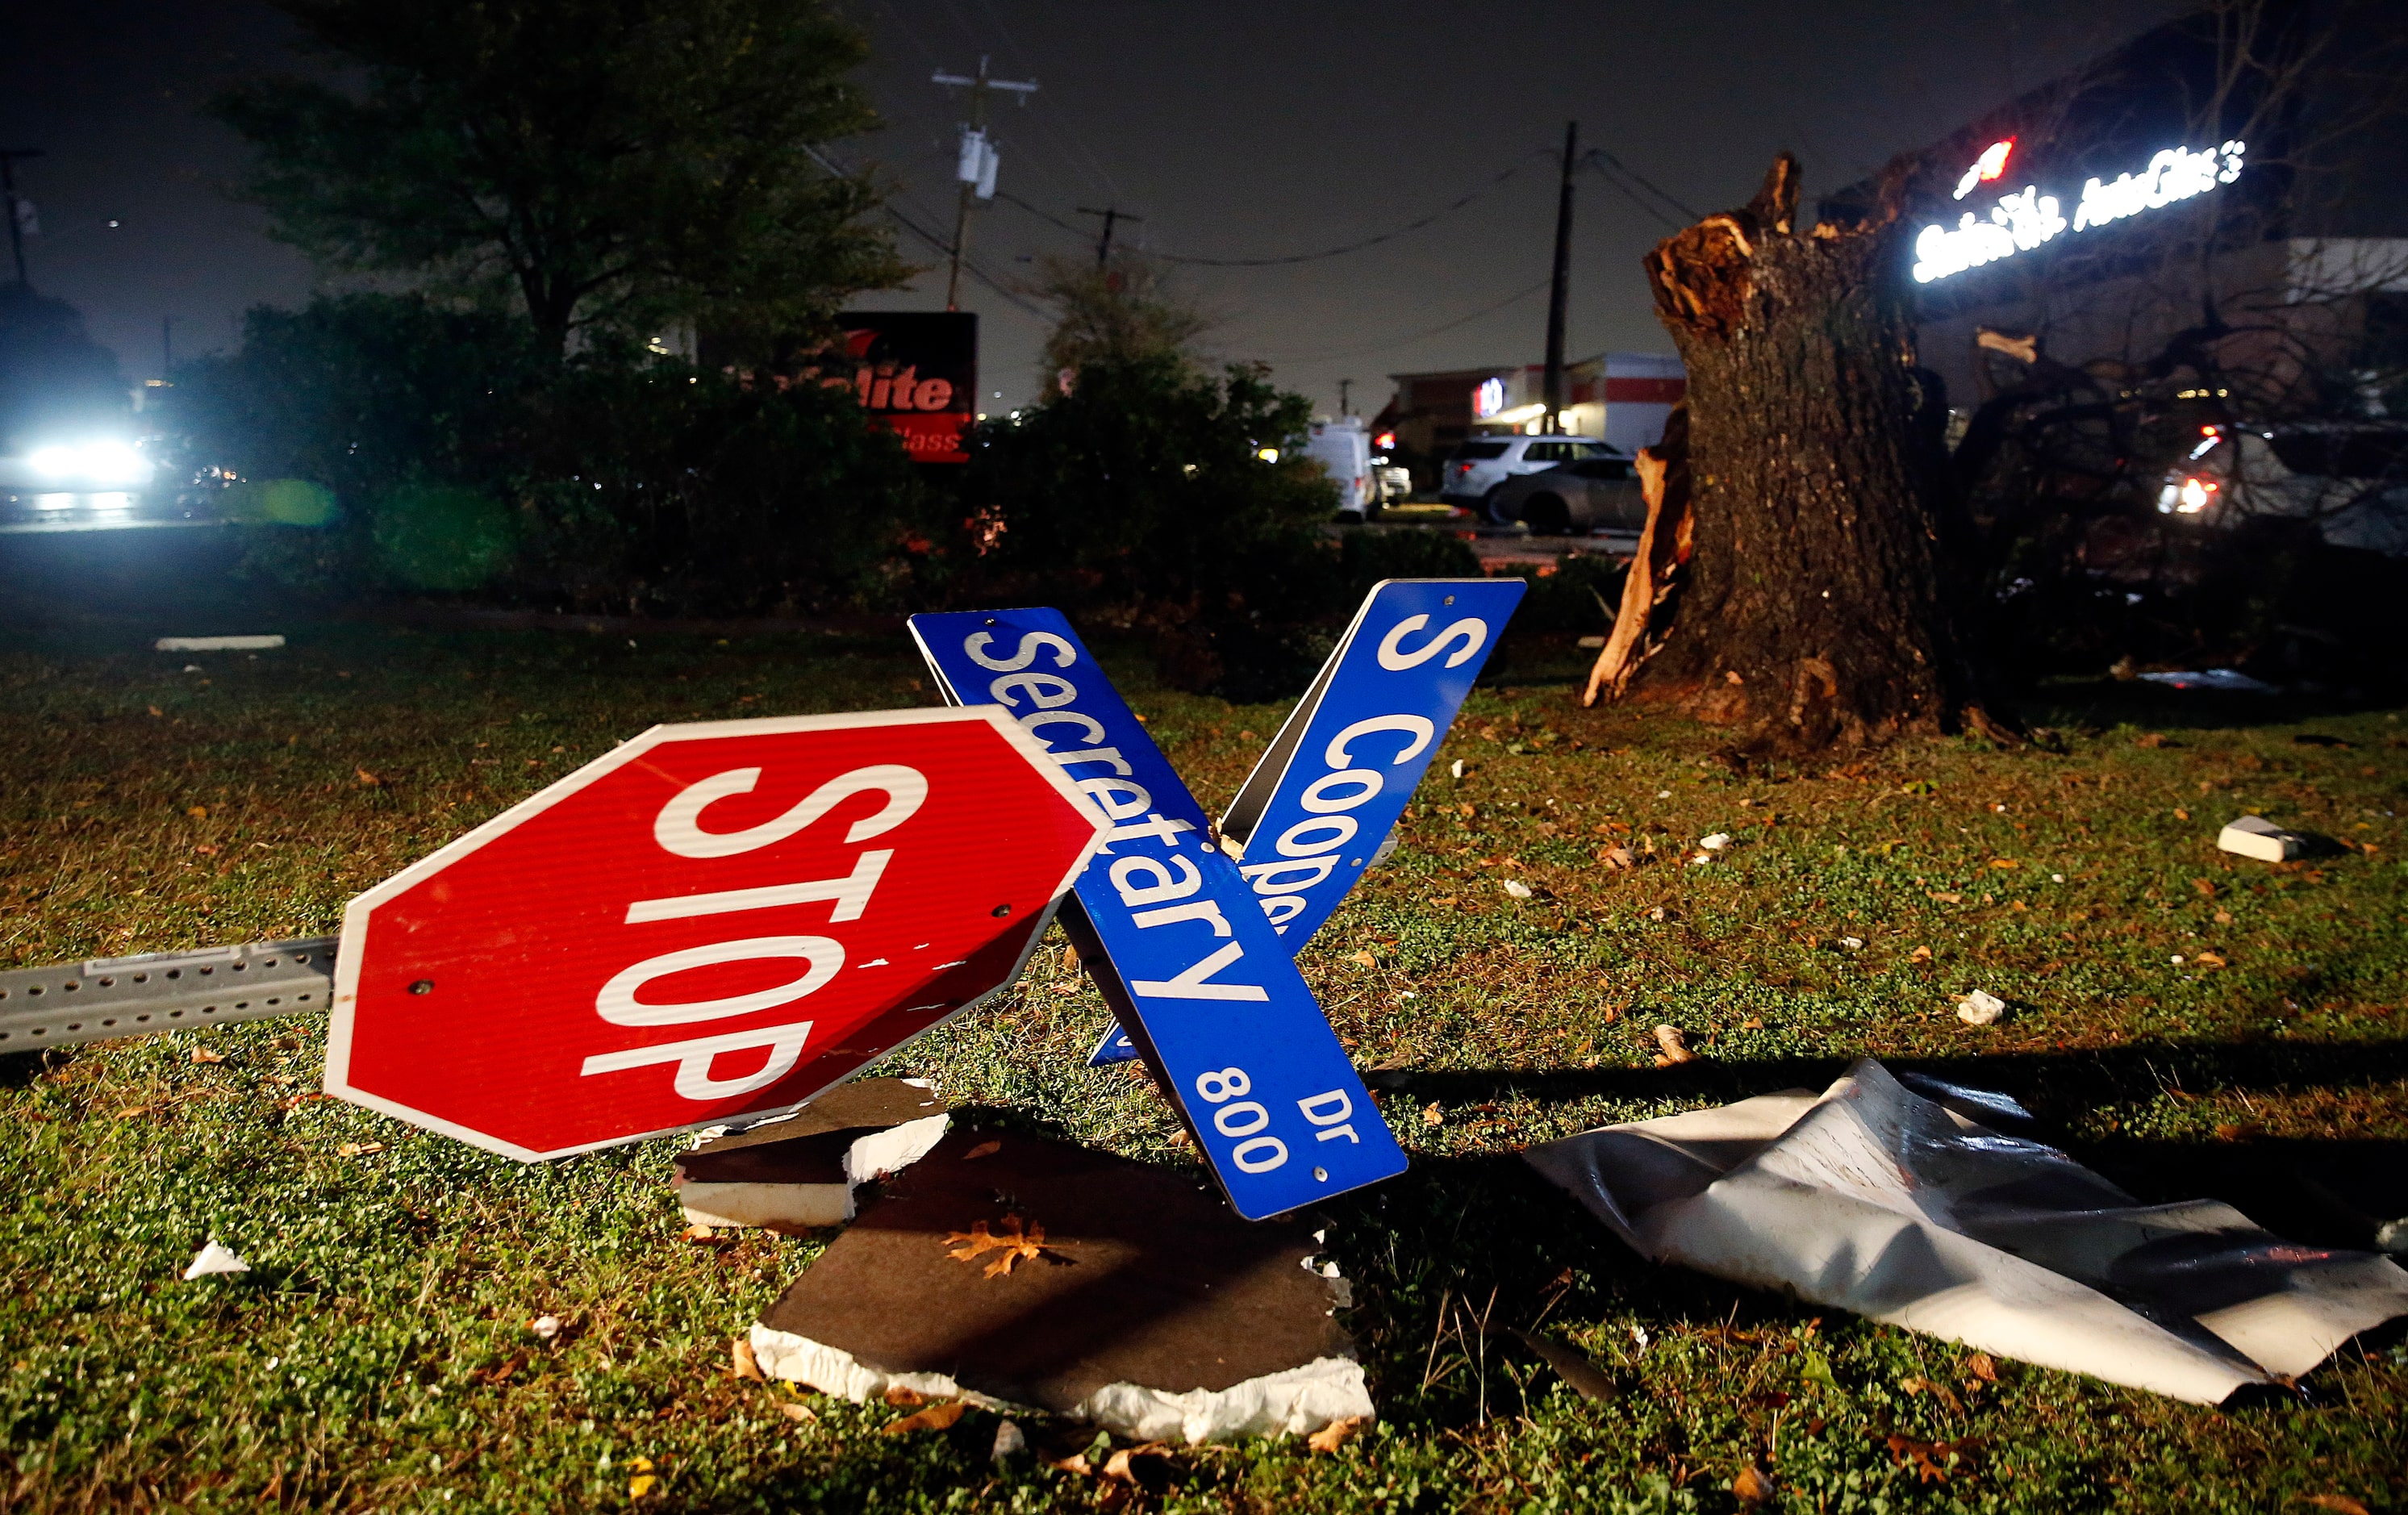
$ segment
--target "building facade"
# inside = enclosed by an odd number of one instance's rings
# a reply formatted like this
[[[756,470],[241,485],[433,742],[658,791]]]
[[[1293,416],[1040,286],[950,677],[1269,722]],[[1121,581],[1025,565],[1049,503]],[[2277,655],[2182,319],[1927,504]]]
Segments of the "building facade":
[[[1426,460],[1442,458],[1468,436],[1518,432],[1537,434],[1544,427],[1544,364],[1521,364],[1390,375],[1396,393],[1372,424],[1374,433],[1394,433],[1399,454]],[[1565,364],[1562,429],[1570,434],[1601,438],[1618,449],[1632,452],[1660,438],[1667,414],[1685,391],[1685,373],[1678,357],[1668,354],[1608,352]]]

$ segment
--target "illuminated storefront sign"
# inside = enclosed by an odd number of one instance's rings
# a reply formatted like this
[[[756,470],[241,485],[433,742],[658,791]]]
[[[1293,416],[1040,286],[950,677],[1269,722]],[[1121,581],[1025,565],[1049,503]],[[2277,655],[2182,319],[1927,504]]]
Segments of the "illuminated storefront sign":
[[[1931,223],[1915,239],[1914,280],[1927,283],[2041,246],[2068,230],[2077,233],[2200,194],[2239,178],[2246,144],[2231,139],[2214,149],[2195,150],[2180,146],[2157,152],[2142,174],[2121,174],[2111,183],[2093,177],[2086,182],[2071,221],[2065,218],[2057,196],[2042,194],[2034,185],[2000,197],[1984,220],[1969,209],[1954,228]],[[1961,200],[1982,182],[2001,174],[2014,139],[1992,145],[1968,171],[1955,193]]]
[[[1486,420],[1495,417],[1505,407],[1506,393],[1503,379],[1492,377],[1482,381],[1476,388],[1473,398],[1473,408],[1476,419]]]

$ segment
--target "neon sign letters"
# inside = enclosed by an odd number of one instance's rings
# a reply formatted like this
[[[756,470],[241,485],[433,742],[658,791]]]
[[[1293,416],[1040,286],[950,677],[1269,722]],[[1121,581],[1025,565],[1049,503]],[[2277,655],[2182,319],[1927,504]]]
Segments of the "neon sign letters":
[[[2156,153],[2141,175],[2122,174],[2111,182],[2088,179],[2070,222],[2056,196],[2041,194],[2034,185],[2000,197],[1983,220],[1969,209],[1954,228],[1932,223],[1916,236],[1913,271],[1916,282],[1927,283],[2043,245],[2069,229],[2076,233],[2193,197],[2237,179],[2243,170],[2245,143],[2231,139],[2214,149],[2172,148]],[[1955,197],[1963,199],[1979,182],[2001,175],[2013,138],[1986,150],[1959,182]]]
[[[1476,389],[1474,396],[1474,410],[1476,418],[1484,420],[1498,415],[1505,407],[1505,390],[1502,379],[1492,377],[1482,381]]]

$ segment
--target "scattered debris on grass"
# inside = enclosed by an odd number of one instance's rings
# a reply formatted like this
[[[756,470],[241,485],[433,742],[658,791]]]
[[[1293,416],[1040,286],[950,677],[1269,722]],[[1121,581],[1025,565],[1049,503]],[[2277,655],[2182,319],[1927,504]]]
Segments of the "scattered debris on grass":
[[[754,1351],[749,1340],[738,1336],[731,1342],[731,1365],[733,1375],[739,1379],[766,1382],[767,1379],[760,1367]]]
[[[1944,1335],[1973,1348],[2198,1403],[2217,1404],[2245,1385],[2295,1381],[2352,1336],[2408,1311],[2408,1273],[2378,1254],[2292,1246],[2216,1200],[2146,1206],[2059,1151],[2027,1140],[2002,1141],[1992,1128],[1912,1091],[1867,1058],[1819,1095],[1799,1089],[1727,1106],[1598,1129],[1526,1151],[1523,1157],[1648,1257],[1853,1310],[1891,1325]],[[2183,1246],[2179,1266],[2150,1262],[2176,1237]],[[2115,1279],[2114,1297],[2088,1280]]]
[[[1997,1023],[2004,1015],[2008,1008],[2006,1001],[1985,991],[1975,990],[1969,994],[1957,1005],[1956,1013],[1959,1020],[1970,1025],[1985,1026]]]
[[[1029,1448],[1025,1435],[1017,1422],[1006,1417],[998,1422],[990,1452],[990,1461],[999,1464],[1026,1453]]]
[[[2272,863],[2285,863],[2300,857],[2306,850],[2306,838],[2255,815],[2243,815],[2226,825],[2218,835],[2217,845],[2220,850]]]
[[[1777,1497],[1778,1488],[1774,1481],[1752,1463],[1743,1466],[1731,1484],[1731,1493],[1743,1505],[1754,1506],[1766,1504]]]
[[[559,1336],[563,1330],[565,1322],[556,1315],[545,1313],[529,1322],[527,1327],[529,1331],[542,1340],[551,1341]]]
[[[246,1260],[211,1237],[180,1276],[188,1281],[209,1276],[244,1274],[251,1270]]]
[[[1307,1436],[1308,1449],[1312,1453],[1334,1453],[1359,1432],[1369,1422],[1365,1417],[1352,1417],[1344,1420],[1334,1422]]]
[[[1661,1067],[1695,1061],[1697,1054],[1686,1046],[1684,1035],[1679,1028],[1669,1024],[1658,1024],[1654,1031],[1654,1037],[1661,1050],[1655,1059],[1656,1065]]]

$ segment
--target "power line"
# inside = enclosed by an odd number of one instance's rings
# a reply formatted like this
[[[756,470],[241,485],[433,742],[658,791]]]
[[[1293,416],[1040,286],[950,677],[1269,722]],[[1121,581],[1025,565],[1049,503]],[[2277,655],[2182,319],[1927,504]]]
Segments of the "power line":
[[[1497,175],[1429,214],[1397,228],[1343,245],[1309,253],[1249,258],[1219,258],[1165,253],[1155,255],[1169,263],[1215,267],[1255,267],[1294,264],[1323,260],[1362,250],[1428,226],[1484,197],[1524,170],[1536,157],[1554,155],[1552,149],[1532,150]]]
[[[1268,355],[1274,361],[1288,363],[1315,362],[1383,351],[1410,345],[1442,334],[1505,308],[1550,288],[1554,279],[1551,275],[1536,283],[1500,300],[1440,325],[1404,336],[1371,344],[1315,352]]]
[[[1592,149],[1592,158],[1611,167],[1612,171],[1629,179],[1681,214],[1691,224],[1703,219],[1702,215],[1675,198],[1632,169],[1608,150]]]

